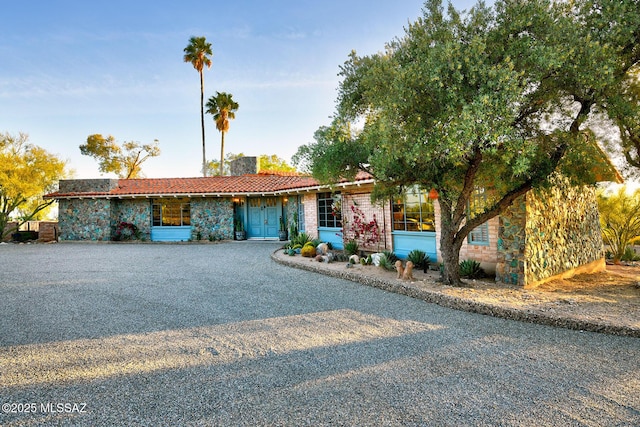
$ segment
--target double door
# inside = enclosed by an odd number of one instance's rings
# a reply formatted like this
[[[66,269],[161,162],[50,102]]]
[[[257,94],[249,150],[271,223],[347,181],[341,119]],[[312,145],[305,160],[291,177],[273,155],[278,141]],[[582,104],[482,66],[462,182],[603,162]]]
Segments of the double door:
[[[280,216],[282,211],[282,205],[279,197],[261,197],[257,198],[248,198],[247,202],[248,206],[248,217],[247,238],[278,238]]]

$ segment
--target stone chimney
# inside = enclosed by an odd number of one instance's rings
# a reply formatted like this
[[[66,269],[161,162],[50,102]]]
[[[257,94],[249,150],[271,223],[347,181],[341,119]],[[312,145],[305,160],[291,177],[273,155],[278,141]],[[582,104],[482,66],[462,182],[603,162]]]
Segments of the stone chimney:
[[[238,176],[248,174],[257,174],[259,171],[259,162],[257,157],[253,156],[249,157],[242,157],[232,161],[230,164],[230,176]]]

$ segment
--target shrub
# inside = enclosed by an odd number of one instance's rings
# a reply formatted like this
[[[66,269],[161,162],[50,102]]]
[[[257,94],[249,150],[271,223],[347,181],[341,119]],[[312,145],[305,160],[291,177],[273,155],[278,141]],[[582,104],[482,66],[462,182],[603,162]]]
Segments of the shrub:
[[[295,246],[300,244],[300,247],[304,246],[307,242],[311,241],[311,239],[309,235],[303,232],[301,232],[296,236],[291,239],[291,244]]]
[[[125,222],[120,222],[116,227],[113,239],[118,241],[123,240],[131,240],[140,239],[141,234],[137,226],[131,223]]]
[[[414,249],[407,255],[407,260],[412,262],[416,268],[428,267],[429,263],[429,258],[424,251]]]
[[[385,257],[386,257],[393,266],[398,259],[398,258],[394,252],[390,251],[387,250],[382,252],[384,256]]]
[[[359,245],[358,247],[358,242],[355,240],[350,240],[345,244],[344,251],[349,255],[354,255],[358,253]]]
[[[480,263],[474,260],[464,260],[459,264],[460,270],[460,275],[465,278],[474,279],[483,277],[485,274],[483,270],[480,266]]]
[[[310,243],[309,243],[302,247],[301,254],[302,256],[312,258],[316,256],[316,248]]]
[[[397,261],[397,257],[395,260],[391,260],[385,253],[380,259],[379,261],[379,265],[380,267],[385,269],[391,271],[395,270],[395,261]]]
[[[636,254],[634,250],[631,246],[627,246],[625,249],[624,253],[621,258],[621,261],[628,261],[628,262],[632,261],[636,261],[640,259],[640,257]]]

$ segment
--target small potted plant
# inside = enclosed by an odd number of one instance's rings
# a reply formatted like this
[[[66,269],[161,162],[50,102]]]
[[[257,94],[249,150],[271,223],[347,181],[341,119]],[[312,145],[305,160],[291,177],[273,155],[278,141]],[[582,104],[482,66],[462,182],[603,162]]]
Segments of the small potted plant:
[[[288,234],[286,229],[286,225],[284,220],[282,216],[280,218],[279,238],[280,241],[286,241],[288,238]]]
[[[236,240],[245,240],[246,238],[246,233],[244,229],[244,224],[241,217],[237,216],[235,220],[235,236]]]

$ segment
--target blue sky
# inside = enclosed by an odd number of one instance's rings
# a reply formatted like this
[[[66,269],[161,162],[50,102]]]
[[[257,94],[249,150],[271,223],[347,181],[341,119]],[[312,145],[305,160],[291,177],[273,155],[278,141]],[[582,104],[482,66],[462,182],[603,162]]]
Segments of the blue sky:
[[[183,50],[191,36],[205,36],[213,46],[212,68],[205,71],[205,98],[219,91],[230,92],[240,107],[225,139],[225,151],[249,155],[276,154],[288,161],[300,145],[313,141],[313,134],[320,126],[328,124],[333,113],[339,82],[338,71],[352,49],[364,55],[381,51],[385,43],[403,34],[403,27],[421,15],[422,2],[417,0],[373,1],[369,0],[281,1],[120,1],[98,2],[61,0],[48,2],[4,2],[0,30],[0,131],[15,134],[22,131],[30,135],[30,141],[65,159],[77,178],[96,178],[101,176],[96,161],[80,154],[79,147],[90,134],[113,135],[118,142],[131,141],[150,142],[158,138],[162,154],[142,165],[146,177],[175,177],[200,176],[201,154],[199,76],[190,64],[183,62]],[[207,159],[220,157],[220,136],[210,116],[206,115]],[[468,0],[453,0],[457,8],[468,8],[474,3]]]

